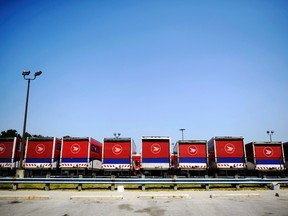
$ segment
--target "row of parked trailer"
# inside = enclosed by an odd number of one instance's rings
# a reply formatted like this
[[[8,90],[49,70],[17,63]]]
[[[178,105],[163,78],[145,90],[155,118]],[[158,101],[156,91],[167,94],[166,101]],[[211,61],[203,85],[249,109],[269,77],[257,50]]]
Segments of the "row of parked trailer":
[[[37,138],[27,138],[23,163],[23,168],[32,175],[38,175],[40,172],[45,173],[67,175],[74,174],[109,175],[113,174],[130,175],[144,174],[147,175],[165,175],[169,174],[184,175],[190,176],[196,173],[215,174],[223,173],[233,171],[241,174],[252,173],[279,173],[284,174],[288,169],[288,142],[284,143],[280,142],[253,142],[244,144],[244,137],[218,136],[214,137],[209,140],[179,140],[173,147],[172,152],[171,139],[167,136],[143,136],[141,139],[141,153],[137,155],[136,146],[132,138],[104,138],[102,143],[90,137],[81,138],[77,137],[65,137],[61,139],[55,137]],[[5,174],[12,175],[20,165],[20,158],[21,140],[15,137],[13,138],[0,138],[0,173]]]

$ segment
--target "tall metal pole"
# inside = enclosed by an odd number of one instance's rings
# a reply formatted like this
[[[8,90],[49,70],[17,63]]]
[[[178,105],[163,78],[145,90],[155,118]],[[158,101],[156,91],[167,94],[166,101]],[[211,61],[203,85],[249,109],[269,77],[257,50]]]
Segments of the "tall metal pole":
[[[30,88],[30,82],[31,80],[35,80],[38,75],[39,77],[42,73],[42,71],[38,71],[36,73],[35,71],[34,78],[26,78],[30,73],[30,71],[26,70],[22,73],[24,79],[27,80],[28,80],[28,84],[26,97],[26,101],[24,119],[23,130],[21,147],[20,152],[19,170],[16,170],[16,176],[19,176],[24,177],[24,171],[23,166],[24,154],[26,142],[26,126],[28,109],[28,105]]]
[[[270,138],[270,142],[272,142],[272,134],[269,134]]]
[[[182,140],[184,140],[184,130],[186,129],[179,129],[182,133]]]
[[[21,151],[20,156],[20,167],[22,170],[23,166],[24,153],[26,142],[26,124],[27,120],[28,104],[29,98],[30,84],[30,80],[32,79],[28,79],[28,83],[26,99],[26,104],[25,108],[24,121],[22,137]]]
[[[267,135],[268,134],[270,138],[270,142],[272,142],[272,136],[274,132],[275,131],[267,131]]]

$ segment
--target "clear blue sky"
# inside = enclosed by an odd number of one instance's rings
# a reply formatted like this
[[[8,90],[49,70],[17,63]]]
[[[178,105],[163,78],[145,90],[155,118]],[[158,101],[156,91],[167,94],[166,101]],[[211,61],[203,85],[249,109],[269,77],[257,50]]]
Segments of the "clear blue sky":
[[[173,143],[182,138],[179,128],[185,128],[184,139],[210,139],[213,135],[244,136],[245,142],[270,140],[265,130],[274,130],[273,140],[288,142],[288,2],[279,0],[225,1],[172,1],[166,0],[130,1],[126,0],[64,1],[7,1],[0,0],[0,77],[1,83],[0,130],[15,129],[22,134],[27,83],[21,75],[23,70],[28,69],[33,73],[38,70],[42,70],[43,74],[31,83],[27,129],[28,133],[61,137],[65,135],[76,136],[91,136],[98,140],[113,136],[113,132],[120,132],[122,137],[132,137],[136,142],[139,150],[141,135],[169,135]]]

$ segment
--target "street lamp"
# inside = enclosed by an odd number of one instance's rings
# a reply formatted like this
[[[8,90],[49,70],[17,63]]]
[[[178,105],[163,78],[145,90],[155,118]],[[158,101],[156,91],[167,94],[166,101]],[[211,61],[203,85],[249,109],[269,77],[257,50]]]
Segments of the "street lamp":
[[[272,142],[272,136],[274,132],[275,131],[267,131],[267,133],[270,137],[270,142]]]
[[[27,80],[28,80],[28,85],[27,89],[26,102],[24,118],[23,132],[22,136],[22,140],[20,156],[20,169],[23,169],[23,164],[24,152],[26,141],[26,124],[27,118],[28,104],[29,96],[30,86],[30,82],[31,80],[35,80],[38,75],[39,77],[42,73],[42,71],[38,71],[34,73],[34,78],[29,78],[25,77],[30,75],[30,71],[28,70],[24,70],[22,74],[24,79]]]
[[[179,129],[182,133],[182,140],[184,140],[184,131],[187,129]]]
[[[122,133],[114,133],[113,136],[114,134],[115,138],[119,138],[121,134]]]

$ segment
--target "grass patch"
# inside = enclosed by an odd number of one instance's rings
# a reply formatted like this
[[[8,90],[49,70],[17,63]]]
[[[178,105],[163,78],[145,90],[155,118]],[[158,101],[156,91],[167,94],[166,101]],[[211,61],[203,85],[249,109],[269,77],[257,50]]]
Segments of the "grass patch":
[[[13,185],[11,184],[0,184],[0,189],[5,190],[12,189]]]
[[[227,190],[231,191],[238,190],[271,190],[271,184],[264,185],[258,184],[240,184],[240,189],[238,189],[234,186],[230,184],[209,184],[209,190]],[[165,184],[145,184],[145,191],[174,191],[173,185]],[[202,191],[206,188],[200,184],[177,184],[177,190],[181,190]],[[50,190],[78,190],[78,184],[50,184]],[[83,184],[82,187],[83,190],[110,190],[111,186],[108,184]],[[18,189],[29,190],[44,190],[45,184],[18,184]],[[141,191],[142,189],[141,185],[135,184],[115,184],[115,191],[119,185],[124,185],[124,189],[130,191],[137,190]],[[0,190],[13,190],[13,185],[11,184],[0,184]],[[288,190],[288,184],[280,184],[280,190]]]

